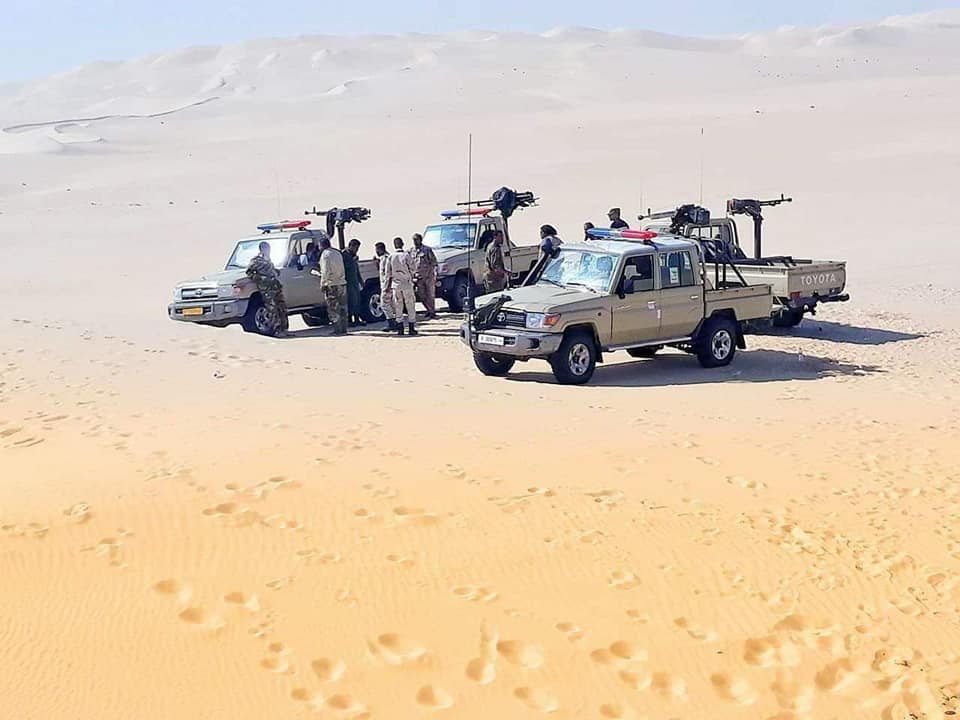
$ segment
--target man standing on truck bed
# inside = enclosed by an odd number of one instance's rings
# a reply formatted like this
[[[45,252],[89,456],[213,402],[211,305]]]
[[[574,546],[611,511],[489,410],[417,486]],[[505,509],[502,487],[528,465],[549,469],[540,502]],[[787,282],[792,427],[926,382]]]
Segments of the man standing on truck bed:
[[[271,247],[269,243],[264,241],[259,244],[259,254],[252,259],[246,270],[246,274],[254,283],[259,291],[274,335],[279,337],[286,336],[288,328],[288,312],[278,272],[271,259]]]
[[[423,245],[423,238],[421,234],[417,233],[412,236],[414,247],[412,255],[416,266],[416,291],[425,307],[427,319],[436,319],[435,297],[438,261],[434,252],[429,246]]]
[[[351,327],[366,325],[361,316],[361,297],[362,277],[360,271],[358,252],[361,244],[358,239],[351,239],[343,256],[346,283],[348,318]]]
[[[318,241],[321,252],[319,264],[320,270],[320,283],[326,303],[328,315],[334,330],[333,334],[338,336],[347,335],[347,297],[346,280],[343,257],[340,251],[332,248],[329,237],[324,236]]]
[[[413,258],[404,248],[404,243],[401,237],[395,237],[394,242],[395,252],[390,256],[387,265],[387,286],[393,290],[398,329],[396,334],[404,336],[404,319],[411,337],[418,334],[415,328],[416,316],[416,300],[414,291],[413,280],[416,270]]]
[[[621,218],[621,208],[611,208],[608,213],[608,217],[610,221],[610,228],[615,229],[629,229],[629,225]]]
[[[493,238],[485,252],[485,271],[483,280],[486,293],[499,292],[507,287],[508,276],[505,266],[502,246],[504,237],[500,230],[494,232]]]

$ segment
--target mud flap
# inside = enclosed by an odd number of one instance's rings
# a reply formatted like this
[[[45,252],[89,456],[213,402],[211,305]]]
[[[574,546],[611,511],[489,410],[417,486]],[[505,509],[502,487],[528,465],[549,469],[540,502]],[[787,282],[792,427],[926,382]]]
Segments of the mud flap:
[[[746,350],[746,345],[745,338],[742,326],[738,326],[736,337],[736,345],[738,349],[742,350]]]

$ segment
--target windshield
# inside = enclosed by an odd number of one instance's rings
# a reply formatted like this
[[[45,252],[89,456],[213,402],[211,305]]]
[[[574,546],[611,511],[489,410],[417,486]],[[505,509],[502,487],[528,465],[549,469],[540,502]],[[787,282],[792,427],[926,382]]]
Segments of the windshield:
[[[597,292],[605,293],[609,291],[612,276],[617,260],[616,256],[599,252],[561,249],[560,255],[548,261],[536,284],[551,284],[563,286],[583,286]]]
[[[424,244],[434,249],[454,247],[465,248],[472,246],[477,233],[477,225],[470,223],[449,223],[451,224],[433,225],[429,226],[425,229],[423,239]]]
[[[266,237],[242,241],[238,243],[227,264],[227,268],[247,268],[250,262],[259,252],[259,244],[264,241],[268,242],[271,247],[271,260],[278,269],[282,268],[287,258],[288,246],[288,237]]]

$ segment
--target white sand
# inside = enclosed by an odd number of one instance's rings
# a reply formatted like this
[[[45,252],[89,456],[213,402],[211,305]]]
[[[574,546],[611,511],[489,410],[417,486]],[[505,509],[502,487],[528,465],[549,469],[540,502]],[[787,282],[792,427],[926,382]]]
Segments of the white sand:
[[[0,228],[6,261],[0,269],[0,570],[0,698],[10,718],[419,718],[424,717],[699,718],[938,718],[960,709],[960,561],[958,447],[960,259],[953,218],[960,166],[960,14],[947,12],[845,28],[793,29],[736,38],[690,39],[650,33],[559,29],[541,36],[476,32],[459,35],[268,40],[91,66],[27,85],[0,88]],[[174,283],[221,266],[232,242],[261,222],[314,205],[367,204],[374,218],[356,230],[367,256],[376,240],[412,234],[466,193],[466,133],[474,132],[477,193],[507,184],[543,195],[541,207],[517,216],[513,232],[533,242],[536,226],[550,221],[568,238],[616,204],[630,211],[698,200],[702,157],[705,204],[719,209],[728,196],[794,195],[796,202],[768,213],[767,250],[849,261],[851,304],[827,309],[794,331],[755,337],[730,368],[707,372],[679,353],[640,363],[613,356],[587,388],[559,388],[541,363],[518,367],[506,381],[481,377],[456,338],[456,317],[424,325],[422,338],[400,340],[372,331],[341,339],[319,337],[295,321],[296,338],[284,341],[171,323],[164,313]]]

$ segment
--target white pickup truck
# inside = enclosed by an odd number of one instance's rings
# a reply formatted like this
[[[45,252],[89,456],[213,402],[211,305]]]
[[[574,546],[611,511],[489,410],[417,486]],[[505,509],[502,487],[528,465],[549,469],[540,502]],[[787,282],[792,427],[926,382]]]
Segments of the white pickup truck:
[[[759,209],[792,201],[783,197],[772,201],[732,200],[728,203],[728,214],[749,214],[754,220],[754,256],[750,258],[741,247],[736,224],[732,217],[713,218],[702,208],[690,205],[682,206],[676,210],[641,217],[641,229],[662,232],[673,232],[700,242],[703,249],[705,262],[710,263],[717,257],[726,254],[739,273],[740,278],[731,273],[725,281],[730,285],[744,284],[751,285],[769,284],[772,288],[774,304],[771,310],[771,319],[776,326],[789,327],[798,325],[806,313],[815,314],[819,304],[849,301],[849,295],[845,291],[847,278],[845,261],[803,259],[790,256],[763,256],[761,244],[761,227],[763,219]]]

